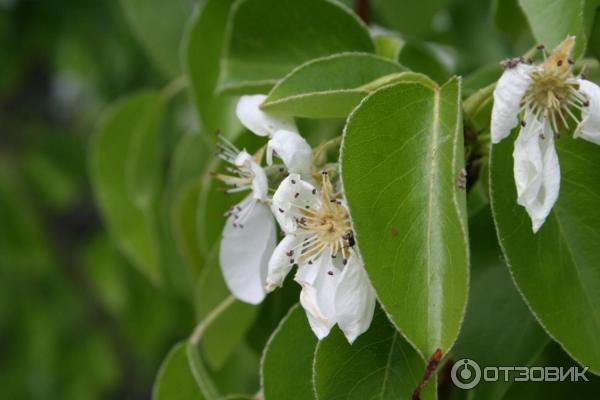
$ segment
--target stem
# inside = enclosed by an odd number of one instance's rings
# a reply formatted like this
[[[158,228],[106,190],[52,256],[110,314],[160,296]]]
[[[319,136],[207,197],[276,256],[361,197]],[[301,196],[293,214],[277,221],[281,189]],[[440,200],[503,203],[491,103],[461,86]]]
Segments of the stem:
[[[356,0],[355,5],[355,11],[358,16],[363,20],[365,24],[369,24],[371,19],[370,11],[370,7],[369,0]]]
[[[430,379],[433,373],[437,367],[442,357],[442,351],[439,347],[433,354],[429,360],[425,373],[420,383],[415,390],[412,396],[411,400],[420,400],[420,395],[425,386]]]
[[[197,325],[189,339],[189,342],[194,345],[198,344],[202,336],[206,330],[227,308],[233,304],[236,299],[233,295],[229,295],[201,321]]]
[[[188,81],[187,76],[183,75],[168,83],[161,91],[161,96],[167,101],[184,89],[188,86]]]

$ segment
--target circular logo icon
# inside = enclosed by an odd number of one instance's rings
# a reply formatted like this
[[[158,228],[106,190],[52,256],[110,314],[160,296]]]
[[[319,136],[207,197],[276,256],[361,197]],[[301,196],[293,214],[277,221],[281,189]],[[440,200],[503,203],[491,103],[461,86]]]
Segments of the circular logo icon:
[[[451,377],[454,384],[458,387],[462,389],[469,389],[473,388],[480,382],[481,376],[481,370],[478,364],[474,361],[470,359],[461,359],[454,364],[451,371]]]

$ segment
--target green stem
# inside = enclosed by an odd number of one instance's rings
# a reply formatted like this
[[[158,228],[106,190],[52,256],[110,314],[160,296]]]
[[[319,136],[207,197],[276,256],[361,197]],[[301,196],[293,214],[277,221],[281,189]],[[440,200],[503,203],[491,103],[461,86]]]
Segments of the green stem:
[[[225,311],[234,303],[236,299],[233,295],[230,295],[226,298],[215,308],[197,325],[189,339],[189,342],[194,345],[197,345],[208,327]]]
[[[161,95],[165,101],[169,100],[181,91],[187,87],[188,83],[187,76],[183,75],[173,80],[164,87],[161,91]]]

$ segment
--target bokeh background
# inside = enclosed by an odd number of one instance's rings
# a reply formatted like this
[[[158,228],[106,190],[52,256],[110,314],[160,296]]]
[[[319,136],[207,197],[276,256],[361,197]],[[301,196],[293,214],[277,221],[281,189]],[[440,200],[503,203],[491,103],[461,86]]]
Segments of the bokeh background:
[[[192,0],[153,2],[177,13],[164,13],[164,20],[152,21],[157,31],[140,39],[139,26],[132,22],[124,3],[143,6],[145,0],[0,0],[0,399],[148,399],[158,367],[172,344],[188,336],[194,325],[194,311],[189,299],[191,290],[178,260],[165,264],[165,284],[155,286],[123,256],[109,236],[95,205],[89,178],[87,154],[91,136],[102,110],[121,96],[144,87],[161,89],[168,85],[179,61],[157,62],[148,41],[163,41],[163,26],[176,26],[169,33],[181,34],[183,24],[170,16],[189,17],[196,2]],[[385,2],[372,1],[373,12],[365,17],[405,35],[408,45],[400,62],[441,80],[453,73],[468,75],[477,67],[485,66],[465,80],[465,91],[499,74],[498,60],[523,53],[534,43],[523,15],[512,13],[517,0],[433,0]],[[181,133],[198,127],[185,94],[179,94],[169,113],[170,120],[164,133],[165,171]],[[600,24],[593,25],[588,50],[591,56],[600,54]],[[174,52],[167,39],[163,47],[167,53]],[[354,8],[353,1],[343,1]]]

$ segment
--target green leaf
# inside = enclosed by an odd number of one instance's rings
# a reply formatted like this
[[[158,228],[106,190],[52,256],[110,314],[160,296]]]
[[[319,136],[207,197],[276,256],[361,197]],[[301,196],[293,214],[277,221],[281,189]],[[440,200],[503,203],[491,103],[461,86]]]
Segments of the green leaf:
[[[379,24],[405,34],[417,36],[424,36],[433,30],[433,23],[434,17],[446,8],[451,2],[451,0],[428,0],[410,1],[388,0],[372,0],[373,17],[375,22]]]
[[[234,300],[231,305],[212,322],[203,333],[201,344],[202,353],[208,364],[215,369],[220,369],[238,346],[243,337],[252,324],[257,313],[259,307]],[[199,322],[204,319],[220,304],[232,296],[224,281],[218,259],[218,246],[209,258],[196,288],[197,292],[196,301],[198,318]]]
[[[548,218],[536,235],[532,233],[530,220],[524,208],[518,205],[513,173],[513,160],[512,156],[515,134],[511,139],[492,146],[490,174],[491,184],[491,199],[499,240],[516,284],[535,315],[551,336],[562,345],[570,355],[596,373],[600,372],[600,307],[600,253],[596,250],[600,239],[600,216],[597,211],[600,194],[600,175],[590,172],[600,169],[600,147],[582,140],[576,140],[566,136],[555,142],[561,169],[561,185],[559,198]]]
[[[534,36],[538,42],[543,44],[550,50],[552,49],[565,39],[568,35],[575,35],[577,39],[573,55],[574,58],[578,58],[584,54],[587,42],[584,14],[586,7],[586,0],[518,0],[519,4],[524,12]]]
[[[189,346],[187,342],[181,342],[173,347],[162,364],[154,384],[152,396],[153,400],[187,400],[196,399],[201,400],[205,399],[195,379],[189,364],[188,359],[187,350]]]
[[[90,171],[92,184],[97,202],[110,232],[123,252],[152,282],[157,283],[161,282],[160,265],[160,254],[155,212],[149,204],[147,208],[141,208],[132,201],[127,185],[126,172],[132,149],[133,140],[136,130],[147,116],[147,111],[156,105],[158,93],[153,91],[146,91],[132,95],[118,102],[105,112],[96,129],[90,149]]]
[[[419,384],[425,372],[425,364],[419,355],[401,336],[388,321],[383,311],[377,308],[371,327],[351,345],[347,341],[339,329],[333,329],[329,336],[318,344],[314,364],[314,378],[315,390],[319,399],[339,399],[356,400],[369,399],[392,400],[409,399]],[[436,380],[434,376],[429,382],[422,393],[421,399],[436,399]]]
[[[475,361],[481,366],[531,366],[550,340],[528,309],[517,291],[501,258],[501,252],[497,244],[490,208],[486,206],[470,218],[470,235],[478,239],[471,242],[471,268],[472,274],[470,282],[469,302],[462,330],[453,352],[453,359],[469,358]],[[513,383],[504,381],[490,382],[482,381],[471,391],[475,392],[474,398],[482,398],[487,400],[502,399]]]
[[[413,71],[425,74],[435,81],[441,83],[450,78],[450,74],[447,68],[442,62],[437,49],[430,44],[414,40],[412,40],[405,43],[400,50],[398,57],[398,62]]]
[[[142,44],[164,73],[170,76],[175,76],[180,72],[179,54],[179,46],[186,20],[191,12],[195,2],[194,0],[179,0],[166,2],[162,0],[121,0],[121,4],[124,9],[126,17]]]
[[[406,43],[402,39],[396,36],[392,35],[378,35],[373,37],[374,41],[376,50],[376,54],[393,60],[397,60],[399,56],[402,46]]]
[[[367,97],[348,119],[342,146],[341,167],[344,186],[358,245],[365,262],[365,266],[382,305],[395,324],[423,358],[429,358],[438,347],[447,353],[457,337],[466,306],[468,261],[465,195],[458,187],[457,178],[463,166],[463,138],[460,103],[460,80],[455,78],[440,88],[416,83],[401,83],[383,88]]]
[[[180,190],[174,201],[171,218],[173,231],[179,252],[186,266],[193,272],[197,274],[204,267],[204,255],[200,248],[200,242],[197,234],[196,221],[197,206],[201,189],[201,182],[199,179],[189,183]]]
[[[126,181],[131,199],[141,209],[150,208],[158,195],[162,178],[162,168],[161,151],[162,147],[160,131],[164,110],[164,104],[163,99],[159,93],[154,93],[147,103],[143,112],[134,128],[129,146],[125,169]]]
[[[247,93],[265,91],[291,71],[294,67],[316,58],[347,51],[374,52],[374,45],[366,28],[347,8],[328,0],[243,0],[236,2],[228,23],[228,30],[220,80],[219,89]]]
[[[261,108],[268,112],[311,118],[345,118],[350,112],[370,91],[363,86],[390,74],[397,74],[405,70],[402,66],[387,59],[365,53],[345,53],[312,60],[296,68],[284,78],[272,89]]]
[[[264,400],[270,400],[286,399],[293,400],[305,400],[313,398],[312,373],[313,355],[317,344],[317,340],[309,325],[303,308],[297,305],[290,309],[289,313],[282,320],[278,328],[274,331],[265,348],[263,355],[261,373]]]
[[[184,52],[186,71],[190,81],[190,88],[196,109],[205,131],[210,132],[220,129],[224,134],[229,136],[239,130],[240,125],[235,116],[234,112],[237,99],[233,97],[215,94],[220,68],[219,63],[223,49],[227,18],[234,0],[207,0],[204,4],[191,19],[185,35]]]

